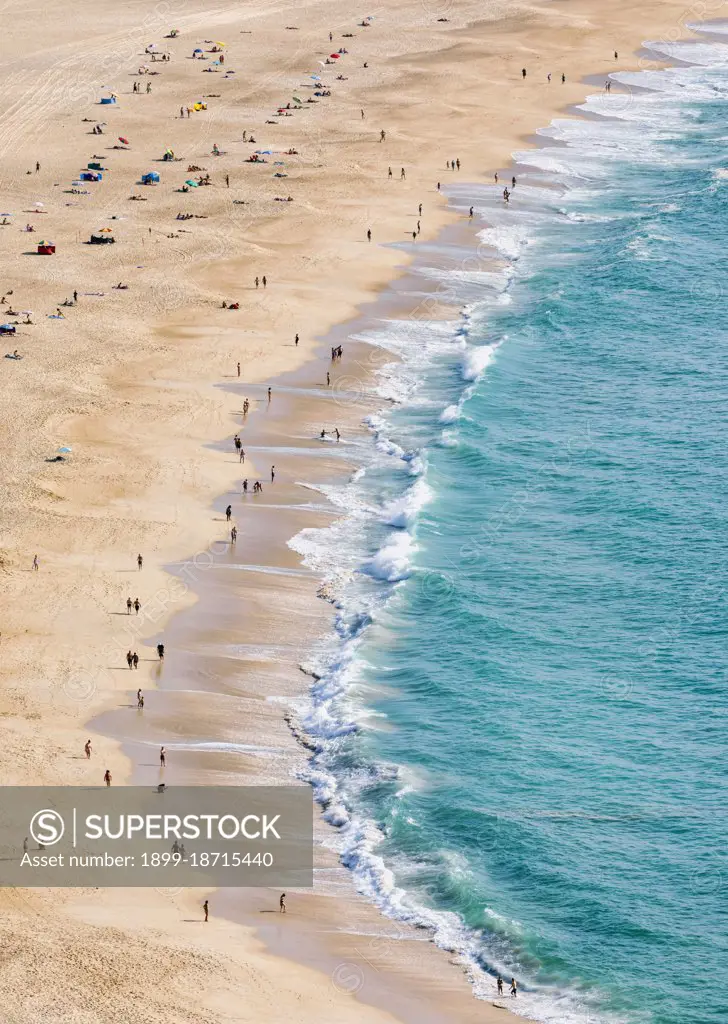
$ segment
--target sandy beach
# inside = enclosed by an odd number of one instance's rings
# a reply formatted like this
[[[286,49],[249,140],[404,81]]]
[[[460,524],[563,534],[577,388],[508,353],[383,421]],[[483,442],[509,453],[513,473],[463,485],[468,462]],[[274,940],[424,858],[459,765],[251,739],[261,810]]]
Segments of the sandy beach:
[[[4,785],[100,785],[107,768],[117,784],[156,784],[161,776],[149,753],[167,745],[166,782],[202,785],[285,781],[306,761],[288,705],[308,684],[300,667],[309,645],[331,624],[331,604],[286,541],[302,528],[328,522],[334,512],[303,487],[353,470],[379,353],[347,338],[353,323],[444,228],[469,232],[467,209],[447,204],[447,187],[507,176],[511,151],[536,142],[532,132],[592,93],[611,71],[659,66],[639,50],[644,39],[683,37],[686,23],[711,14],[666,0],[635,8],[618,0],[604,10],[589,0],[547,3],[404,2],[365,12],[347,3],[241,10],[215,5],[103,3],[66,10],[9,6],[2,80],[1,321],[19,324],[3,350],[23,357],[3,360],[2,532],[3,610],[0,631],[4,741],[0,758]],[[423,936],[384,919],[357,894],[332,852],[316,843],[317,890],[291,895],[286,918],[268,916],[278,894],[263,889],[212,893],[212,922],[201,929],[203,891],[2,889],[5,957],[0,979],[10,1021],[255,1021],[503,1020],[506,1006],[474,1000],[463,969]],[[400,315],[435,319],[445,304],[437,293],[411,310],[394,289],[385,300]],[[263,483],[263,494],[241,497],[242,478]],[[341,444],[320,445],[320,429],[340,429]],[[89,162],[104,167],[100,181],[80,181]],[[247,455],[241,466],[231,438],[238,431]],[[125,651],[139,651],[139,670],[129,673]],[[240,535],[229,544],[228,503]],[[147,695],[143,715],[134,706],[137,687]],[[139,597],[140,613],[127,615],[126,599]],[[168,650],[162,668],[153,647],[162,640]],[[331,363],[328,349],[342,343],[344,358]],[[40,241],[54,242],[55,254],[38,255]],[[332,95],[315,97],[318,73]],[[312,803],[317,839],[327,831]],[[115,238],[115,244],[88,245],[90,236]],[[179,190],[208,173],[212,184]],[[90,736],[94,757],[81,756]],[[160,182],[139,184],[152,171]],[[248,162],[257,149],[266,163]]]

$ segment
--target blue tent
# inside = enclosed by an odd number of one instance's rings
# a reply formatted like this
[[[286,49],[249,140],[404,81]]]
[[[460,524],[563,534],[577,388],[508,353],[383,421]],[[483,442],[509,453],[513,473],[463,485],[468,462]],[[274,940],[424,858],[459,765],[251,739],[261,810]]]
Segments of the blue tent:
[[[93,181],[91,182],[101,181],[103,176],[101,172],[95,171],[87,171],[80,174],[80,180],[83,181]]]
[[[153,171],[154,172],[149,172],[142,175],[141,180],[142,184],[147,185],[160,182],[160,177],[158,173]]]

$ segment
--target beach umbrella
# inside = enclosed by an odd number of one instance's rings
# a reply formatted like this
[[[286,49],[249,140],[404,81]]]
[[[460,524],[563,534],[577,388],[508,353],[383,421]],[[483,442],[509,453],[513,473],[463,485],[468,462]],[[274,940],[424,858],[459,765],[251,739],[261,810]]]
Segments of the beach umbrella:
[[[339,60],[340,55],[337,53],[332,53],[331,55],[330,53],[330,58]]]
[[[321,80],[320,76],[313,74],[312,74],[309,76],[312,80],[317,81],[321,81]]]
[[[217,41],[213,44],[219,47],[225,47],[226,45],[226,43],[225,42]]]
[[[198,54],[196,53],[201,53],[203,52],[201,48],[197,48],[193,50],[193,53]]]
[[[185,184],[189,186],[194,188],[198,187],[198,182],[190,179],[185,181]]]
[[[118,141],[126,145],[130,144],[128,139],[124,137],[118,137]]]
[[[302,102],[302,100],[296,96],[294,96],[292,97],[295,102],[301,104]]]
[[[63,446],[59,448],[56,450],[60,453],[72,453],[72,448],[69,446]]]

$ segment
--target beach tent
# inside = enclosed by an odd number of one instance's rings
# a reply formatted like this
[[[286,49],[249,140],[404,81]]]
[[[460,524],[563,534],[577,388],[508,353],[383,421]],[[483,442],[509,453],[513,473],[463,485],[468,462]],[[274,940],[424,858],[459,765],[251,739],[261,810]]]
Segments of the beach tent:
[[[87,168],[90,170],[101,171],[107,169],[102,166],[100,162],[96,161],[87,163]]]
[[[143,174],[141,177],[141,183],[145,185],[151,185],[159,182],[160,178],[159,174],[153,171]]]
[[[102,105],[115,104],[117,99],[114,97],[103,97],[99,100]]]
[[[103,176],[100,172],[96,171],[86,171],[81,173],[80,178],[81,181],[85,181],[96,182],[101,181]]]

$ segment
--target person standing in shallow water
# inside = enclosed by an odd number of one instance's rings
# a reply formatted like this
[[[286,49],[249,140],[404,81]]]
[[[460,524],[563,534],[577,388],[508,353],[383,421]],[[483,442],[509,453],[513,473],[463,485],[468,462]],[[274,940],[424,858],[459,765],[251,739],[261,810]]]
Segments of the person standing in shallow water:
[[[503,981],[502,977],[498,974],[497,981],[497,987],[498,995],[501,996],[503,995]]]
[[[517,983],[514,977],[513,979],[512,977],[510,985],[510,993],[512,998],[517,998]]]

